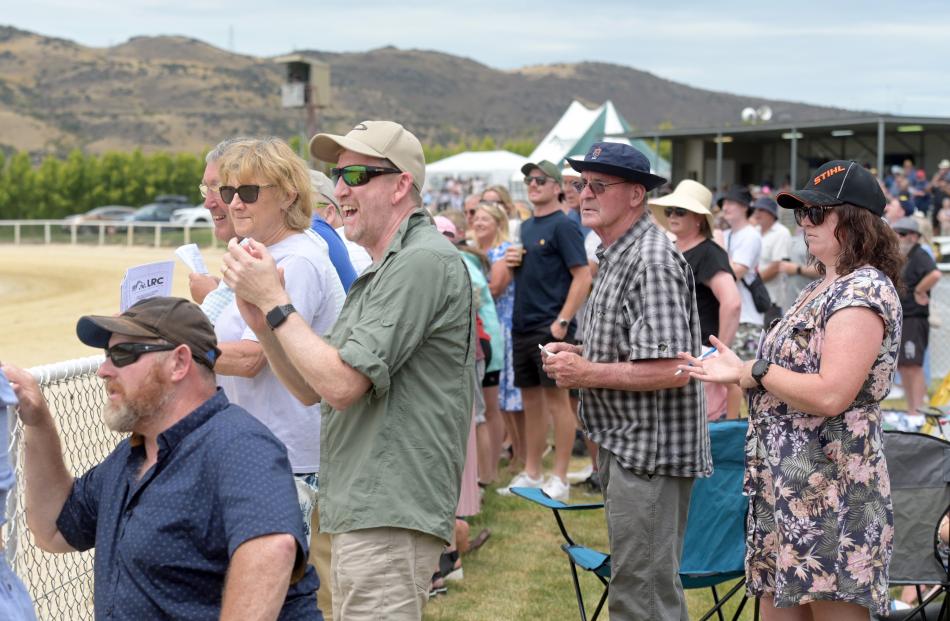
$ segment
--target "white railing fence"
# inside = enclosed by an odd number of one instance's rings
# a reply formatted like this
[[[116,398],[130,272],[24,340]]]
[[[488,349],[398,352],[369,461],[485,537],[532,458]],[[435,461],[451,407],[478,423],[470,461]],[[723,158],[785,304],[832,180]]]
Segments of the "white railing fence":
[[[216,247],[219,242],[214,238],[212,225],[206,223],[184,224],[160,222],[104,221],[82,223],[66,220],[0,220],[0,243],[24,244],[29,243],[61,243],[105,246],[110,245],[152,245],[156,247],[196,243],[202,246]]]

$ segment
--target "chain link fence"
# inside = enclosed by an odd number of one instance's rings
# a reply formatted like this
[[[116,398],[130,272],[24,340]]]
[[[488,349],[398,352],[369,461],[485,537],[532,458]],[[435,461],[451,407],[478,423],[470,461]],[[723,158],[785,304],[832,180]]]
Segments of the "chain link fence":
[[[49,554],[36,547],[26,527],[24,511],[23,480],[22,427],[15,416],[11,416],[11,442],[10,455],[16,471],[16,485],[9,495],[6,509],[5,550],[7,561],[25,583],[31,595],[39,620],[93,620],[93,551],[68,554]],[[95,374],[104,357],[100,355],[29,369],[40,385],[59,428],[67,468],[75,475],[81,474],[104,459],[122,437],[112,432],[103,424],[100,413],[106,397],[102,384]]]

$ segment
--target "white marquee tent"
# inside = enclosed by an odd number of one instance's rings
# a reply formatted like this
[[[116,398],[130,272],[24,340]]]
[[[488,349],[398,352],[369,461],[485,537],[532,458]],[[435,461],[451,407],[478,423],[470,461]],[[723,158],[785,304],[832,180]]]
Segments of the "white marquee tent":
[[[443,179],[450,178],[469,179],[478,177],[485,181],[486,185],[493,185],[497,184],[506,185],[513,172],[520,170],[521,166],[530,160],[522,156],[505,150],[491,151],[463,152],[427,165],[426,170],[427,185],[434,188],[439,188]]]

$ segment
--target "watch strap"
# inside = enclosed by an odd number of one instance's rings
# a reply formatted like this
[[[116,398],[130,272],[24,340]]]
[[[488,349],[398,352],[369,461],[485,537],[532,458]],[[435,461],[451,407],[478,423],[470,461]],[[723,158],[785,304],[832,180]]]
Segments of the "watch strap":
[[[290,315],[296,311],[295,307],[291,304],[284,304],[275,307],[265,315],[265,319],[271,330],[274,330],[284,323]]]

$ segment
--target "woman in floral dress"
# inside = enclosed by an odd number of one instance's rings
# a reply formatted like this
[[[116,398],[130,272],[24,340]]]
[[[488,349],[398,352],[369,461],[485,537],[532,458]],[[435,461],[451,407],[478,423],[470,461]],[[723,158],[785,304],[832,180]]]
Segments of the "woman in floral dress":
[[[748,498],[746,574],[749,593],[761,599],[764,620],[867,620],[868,609],[879,614],[888,610],[888,569],[894,533],[889,479],[883,452],[880,403],[890,388],[899,348],[902,313],[896,289],[901,262],[896,236],[881,218],[886,201],[873,175],[854,162],[836,161],[823,165],[803,190],[778,195],[780,206],[794,209],[822,278],[806,286],[788,312],[767,331],[755,361],[743,361],[717,340],[718,355],[703,361],[681,354],[691,364],[681,367],[699,380],[738,384],[749,391],[750,422],[747,440],[744,491]]]

